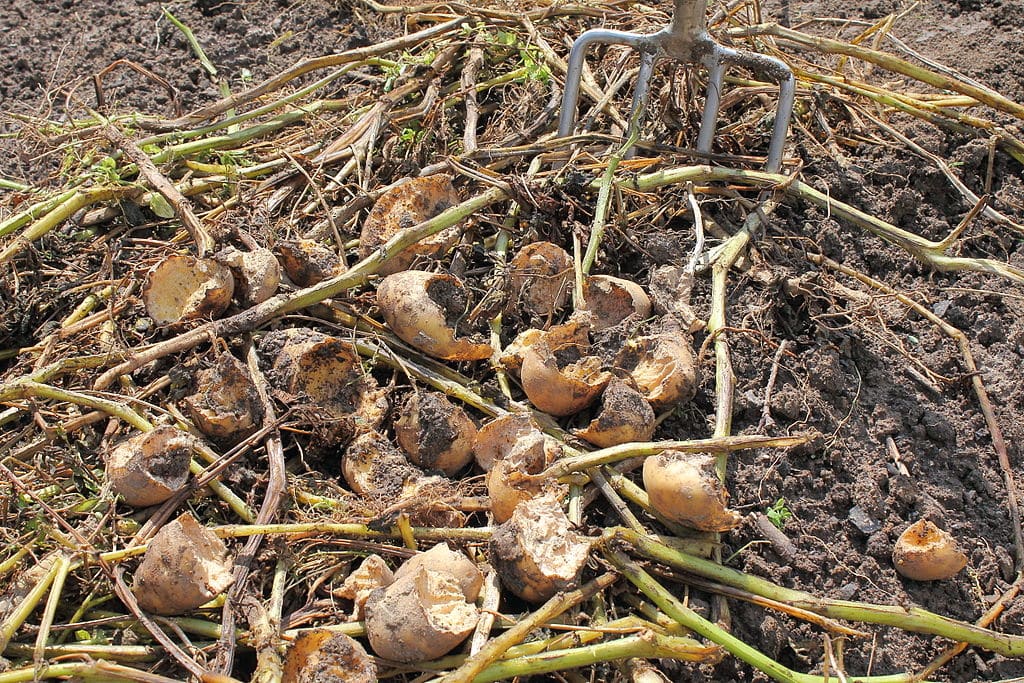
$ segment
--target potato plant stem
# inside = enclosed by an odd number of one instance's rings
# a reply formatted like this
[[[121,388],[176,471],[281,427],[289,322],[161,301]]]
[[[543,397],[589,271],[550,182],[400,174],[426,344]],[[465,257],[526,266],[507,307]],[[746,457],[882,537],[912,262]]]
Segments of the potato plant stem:
[[[606,538],[619,538],[627,541],[643,556],[679,570],[692,573],[711,580],[830,618],[893,626],[909,631],[930,634],[968,643],[1008,657],[1024,657],[1024,637],[999,633],[945,617],[916,607],[893,606],[822,598],[797,590],[782,587],[765,580],[671,548],[648,536],[643,536],[624,528],[606,531]]]
[[[220,538],[239,538],[257,534],[278,535],[306,535],[321,534],[367,538],[378,538],[401,539],[395,531],[384,532],[374,530],[363,524],[351,523],[312,522],[308,523],[249,525],[224,525],[211,528]],[[485,542],[491,538],[491,528],[450,528],[412,527],[412,533],[417,540],[434,541],[456,540],[471,542]]]
[[[139,683],[180,683],[180,679],[172,679],[142,670],[100,660],[87,662],[66,662],[13,669],[0,673],[0,683],[26,683],[43,680],[53,680],[70,678],[81,681],[94,681],[98,683],[110,683],[116,681],[123,681]]]

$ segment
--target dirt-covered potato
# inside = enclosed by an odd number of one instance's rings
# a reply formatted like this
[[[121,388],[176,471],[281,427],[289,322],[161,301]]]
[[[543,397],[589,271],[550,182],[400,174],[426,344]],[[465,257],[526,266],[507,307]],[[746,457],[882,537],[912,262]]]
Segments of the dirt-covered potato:
[[[716,471],[716,459],[709,454],[696,454],[667,450],[660,454],[646,458],[643,468],[643,480],[652,508],[669,520],[702,531],[726,531],[736,526],[740,520],[740,515],[726,507],[728,494]]]
[[[572,531],[569,522],[556,496],[548,494],[526,501],[518,506],[510,519],[496,528],[488,547],[490,561],[497,571],[503,585],[514,594],[529,602],[543,602],[577,581],[589,555],[590,544]]]
[[[379,283],[377,291],[377,303],[387,324],[395,334],[405,342],[429,355],[446,360],[479,360],[489,358],[493,352],[490,344],[485,341],[463,336],[461,324],[468,311],[469,300],[463,283],[452,275],[413,270],[390,274]]]
[[[622,380],[614,377],[606,387],[601,398],[601,406],[595,417],[586,428],[577,431],[576,435],[599,447],[607,447],[632,442],[650,440],[656,427],[656,416],[651,406],[637,390]]]
[[[353,620],[363,619],[365,603],[371,592],[376,589],[390,585],[395,579],[395,575],[380,555],[372,554],[364,559],[359,566],[346,577],[341,587],[333,593],[339,597],[352,600],[354,605]]]
[[[592,275],[584,280],[584,293],[585,309],[590,315],[590,320],[593,330],[598,331],[612,327],[629,318],[638,321],[648,317],[651,312],[651,300],[640,285],[631,281],[607,275]]]
[[[163,615],[178,615],[201,606],[226,590],[233,583],[232,564],[225,543],[211,531],[200,525],[190,513],[185,513],[159,530],[149,542],[141,563],[135,573],[132,591],[141,608],[148,612]]]
[[[289,240],[276,243],[274,250],[287,277],[298,287],[309,287],[346,271],[344,263],[335,251],[313,240]]]
[[[394,575],[394,580],[399,580],[423,568],[429,571],[449,574],[459,584],[467,602],[472,603],[476,601],[483,584],[483,576],[476,564],[463,553],[451,550],[446,543],[439,543],[429,550],[415,555],[404,562],[397,570]]]
[[[571,324],[552,327],[543,336],[524,350],[520,375],[523,388],[531,403],[537,408],[554,416],[565,416],[574,414],[587,407],[596,400],[612,376],[604,367],[603,361],[596,356],[589,355],[590,347],[585,328]]]
[[[158,263],[149,273],[143,287],[142,297],[148,315],[158,325],[171,325],[194,320],[215,318],[221,315],[230,304],[234,288],[234,279],[229,268],[212,259],[199,258],[189,255],[171,255]]]
[[[958,549],[956,541],[951,535],[928,520],[922,519],[908,527],[898,538],[894,546],[893,555],[893,562],[896,569],[901,575],[912,580],[923,581],[944,580],[952,577],[961,571],[967,564],[967,556]]]
[[[282,673],[281,683],[374,683],[378,680],[376,665],[360,643],[349,636],[324,629],[314,629],[302,633],[294,640],[287,653]]]
[[[250,434],[261,425],[263,412],[257,388],[247,367],[230,353],[224,352],[218,356],[213,365],[197,372],[193,381],[196,391],[182,400],[186,412],[198,429],[208,436],[217,439],[238,439]]]
[[[195,437],[172,426],[165,425],[130,437],[113,447],[106,458],[106,476],[115,491],[131,506],[144,507],[162,503],[187,484],[191,456],[197,444]]]
[[[549,452],[546,448],[547,437],[538,431],[522,436],[504,457],[495,461],[486,478],[491,510],[496,522],[502,523],[510,519],[516,507],[522,502],[536,497],[542,494],[550,483],[532,476],[541,473],[551,461],[547,457]]]
[[[479,617],[477,608],[467,602],[462,587],[450,574],[432,571],[421,566],[386,587],[375,590],[370,596],[365,606],[367,635],[373,651],[380,657],[397,662],[412,662],[432,659],[445,655],[461,643],[474,629]]]
[[[217,253],[214,257],[217,261],[229,267],[235,282],[235,297],[243,307],[249,307],[264,302],[276,293],[281,281],[281,270],[277,260],[271,251],[262,247],[247,251],[242,251],[233,247],[229,247]]]
[[[675,332],[640,337],[627,341],[613,362],[616,367],[628,372],[641,394],[658,410],[670,408],[678,403],[690,400],[695,395],[697,386],[697,369],[689,335],[682,332]]]
[[[541,433],[536,423],[528,413],[509,413],[498,417],[483,425],[478,431],[476,441],[474,445],[474,455],[478,465],[486,472],[490,471],[496,461],[504,458],[520,443],[528,436]]]
[[[411,394],[404,404],[400,417],[394,423],[396,440],[414,464],[426,470],[439,470],[452,477],[473,460],[473,448],[477,434],[476,426],[463,409],[438,392],[419,391]]]
[[[508,310],[525,310],[540,317],[549,318],[559,311],[565,304],[572,290],[574,274],[572,257],[561,247],[550,242],[541,241],[527,244],[519,250],[509,264],[509,282],[511,291],[508,303]]]
[[[350,341],[327,335],[315,330],[299,328],[271,331],[260,343],[260,356],[271,361],[267,375],[277,398],[294,407],[299,407],[315,416],[309,420],[323,441],[331,444],[345,441],[357,434],[373,430],[381,425],[388,407],[385,391],[379,387],[373,377],[364,371],[357,352]]]
[[[460,198],[452,182],[452,177],[445,174],[436,174],[410,180],[389,190],[377,200],[367,217],[362,227],[358,252],[360,259],[366,258],[400,232],[436,216],[445,210],[460,203]],[[378,272],[384,276],[411,268],[416,260],[440,256],[454,245],[463,227],[459,224],[443,230],[408,247],[381,266]]]
[[[411,464],[400,450],[384,435],[375,431],[358,435],[346,449],[342,461],[342,474],[352,490],[364,496],[373,496],[385,499],[397,498],[413,483],[424,478],[423,471]]]

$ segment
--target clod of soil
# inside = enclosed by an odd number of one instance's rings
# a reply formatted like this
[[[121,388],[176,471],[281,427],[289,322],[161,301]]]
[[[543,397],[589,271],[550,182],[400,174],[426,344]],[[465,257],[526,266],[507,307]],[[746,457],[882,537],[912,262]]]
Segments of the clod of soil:
[[[584,281],[584,293],[585,309],[590,315],[590,322],[594,331],[599,331],[615,326],[627,319],[639,321],[649,316],[652,308],[651,300],[640,285],[631,281],[607,275],[595,275],[587,277]]]
[[[193,382],[197,391],[183,399],[183,407],[198,429],[208,436],[216,439],[237,440],[251,433],[261,425],[263,412],[257,388],[248,369],[244,364],[229,353],[221,353],[212,366],[197,372]]]
[[[574,414],[587,407],[596,400],[612,376],[608,371],[604,370],[602,359],[588,354],[590,349],[589,342],[579,332],[580,327],[570,324],[553,327],[545,332],[537,341],[526,348],[523,354],[520,375],[523,388],[531,403],[537,408],[554,416],[565,416]]]
[[[188,479],[191,456],[196,446],[195,438],[172,426],[165,425],[148,432],[137,434],[119,443],[111,450],[106,459],[106,476],[115,491],[131,506],[144,507],[162,503],[184,487]]]
[[[651,507],[669,520],[702,531],[726,531],[736,526],[740,520],[740,515],[726,507],[728,494],[716,471],[716,459],[709,454],[696,454],[667,450],[660,454],[646,458],[643,468],[643,482],[648,494]]]
[[[893,562],[896,569],[903,577],[919,581],[929,581],[949,579],[961,571],[967,565],[967,557],[959,549],[953,536],[925,518],[911,525],[898,538],[893,549]]]
[[[616,357],[614,363],[615,367],[628,371],[639,391],[656,410],[663,410],[693,398],[697,388],[697,368],[689,336],[681,332],[671,333],[667,332],[649,336],[638,337],[627,341]]]
[[[541,457],[549,462],[557,458],[561,450],[555,439],[543,438],[539,441],[534,437],[543,434],[531,416],[526,413],[510,413],[499,417],[483,425],[478,431],[474,452],[477,463],[485,472],[489,472],[497,461],[507,457],[514,451],[524,454],[538,448],[544,452],[542,456],[532,455],[526,456],[528,460]]]
[[[260,356],[273,359],[268,376],[278,398],[289,405],[303,407],[314,415],[309,420],[326,444],[335,444],[351,439],[354,435],[375,429],[382,423],[388,406],[385,393],[371,376],[364,372],[357,352],[351,342],[310,329],[290,328],[269,333],[260,344]]]
[[[363,224],[358,252],[361,259],[366,258],[400,232],[432,218],[461,201],[449,175],[436,174],[410,180],[384,193],[374,205]],[[462,228],[460,224],[445,229],[408,247],[381,266],[378,272],[382,275],[387,275],[411,268],[417,259],[427,259],[439,256],[452,247],[459,237]]]
[[[274,250],[288,278],[298,287],[308,287],[344,272],[345,266],[336,252],[313,240],[279,241],[275,246]]]
[[[436,658],[448,653],[462,642],[474,629],[479,617],[477,608],[467,602],[461,586],[451,575],[420,567],[388,586],[375,590],[370,596],[365,606],[367,635],[373,651],[380,657],[397,662],[413,662]]]
[[[405,403],[401,414],[394,424],[396,440],[414,464],[426,470],[439,470],[452,477],[473,460],[473,448],[477,434],[476,426],[463,409],[450,401],[441,392],[421,392],[412,393]]]
[[[281,282],[281,270],[276,258],[270,250],[261,247],[248,251],[242,251],[233,247],[228,247],[214,255],[214,259],[230,268],[235,284],[235,297],[243,307],[248,307],[264,302],[275,294]]]
[[[394,574],[394,580],[398,581],[422,568],[430,571],[448,575],[456,581],[462,591],[467,602],[472,603],[476,601],[483,584],[483,576],[476,564],[463,553],[451,550],[446,543],[440,543],[429,550],[415,555],[404,562]]]
[[[160,529],[149,542],[142,561],[134,576],[132,591],[142,609],[155,614],[166,615],[181,614],[205,604],[228,588],[233,583],[232,566],[225,543],[211,531],[200,525],[190,513],[185,513]]]
[[[556,495],[547,494],[520,504],[509,520],[496,528],[488,547],[490,560],[497,571],[503,585],[514,594],[529,602],[540,602],[546,600],[577,581],[589,555],[590,545],[570,529],[570,524]]]
[[[377,303],[387,324],[399,338],[423,352],[440,359],[465,361],[486,359],[492,355],[492,347],[487,343],[462,336],[458,326],[468,311],[468,297],[463,283],[452,275],[413,270],[390,274],[379,283],[377,291]]]
[[[372,591],[389,585],[395,581],[395,575],[380,555],[372,554],[364,559],[360,565],[347,576],[341,587],[333,593],[339,597],[352,600],[354,604],[353,620],[363,619],[365,603]]]
[[[316,629],[304,632],[295,639],[287,653],[281,679],[282,683],[374,683],[378,680],[376,665],[360,643],[347,635],[323,629]]]
[[[550,242],[542,241],[528,244],[522,247],[509,264],[510,286],[511,292],[506,310],[513,311],[523,310],[548,320],[557,313],[565,304],[572,289],[573,277],[573,259],[562,247]]]
[[[607,447],[630,442],[650,440],[656,427],[656,416],[652,407],[638,391],[622,380],[613,377],[606,387],[601,398],[601,406],[596,416],[585,429],[576,431],[576,435],[599,447]]]
[[[203,259],[188,255],[171,255],[160,262],[150,271],[143,288],[142,297],[148,315],[158,325],[173,325],[193,320],[215,318],[221,315],[230,304],[234,288],[234,279],[229,268],[213,259]]]

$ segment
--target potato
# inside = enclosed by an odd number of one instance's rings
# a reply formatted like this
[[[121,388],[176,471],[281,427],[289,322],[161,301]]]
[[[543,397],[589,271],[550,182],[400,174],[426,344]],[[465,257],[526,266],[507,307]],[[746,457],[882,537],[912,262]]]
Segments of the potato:
[[[461,643],[474,629],[479,617],[478,608],[466,602],[462,587],[451,575],[420,566],[385,588],[379,588],[371,593],[365,605],[367,635],[373,651],[380,657],[397,662],[412,662],[432,659],[445,655]]]
[[[490,343],[461,336],[459,324],[467,312],[469,300],[462,282],[452,275],[413,270],[390,274],[379,283],[377,291],[377,303],[387,324],[399,338],[424,353],[445,360],[479,360],[489,358],[492,354]]]
[[[270,250],[263,248],[256,248],[250,251],[241,251],[231,246],[214,255],[215,260],[224,265],[229,267],[235,282],[235,297],[243,307],[249,307],[264,302],[275,294],[281,282],[281,270],[276,258]]]
[[[658,455],[649,457],[644,461],[643,480],[651,505],[655,510],[669,520],[702,531],[726,531],[735,527],[740,522],[740,515],[726,507],[728,494],[716,471],[716,459],[709,454],[694,454],[667,450]]]
[[[211,531],[200,525],[190,513],[186,513],[161,528],[149,542],[141,563],[135,574],[131,589],[142,610],[161,615],[178,615],[203,605],[227,589],[233,582],[232,565],[224,542]]]
[[[498,417],[483,425],[478,431],[473,450],[478,465],[486,472],[490,471],[496,461],[504,458],[521,442],[528,436],[541,433],[533,419],[528,413],[510,413]],[[546,448],[546,442],[542,442],[539,447]]]
[[[513,311],[525,310],[535,315],[545,318],[550,318],[564,306],[572,289],[574,274],[572,257],[561,247],[550,242],[543,241],[526,244],[520,249],[509,264],[511,294],[506,310]]]
[[[393,445],[383,434],[374,431],[358,435],[347,448],[342,459],[342,472],[346,481],[354,492],[364,496],[371,496],[387,500],[397,499],[413,483],[424,478],[423,471],[411,464],[400,450]]]
[[[335,251],[312,240],[290,240],[278,242],[274,247],[281,265],[289,279],[298,287],[309,287],[346,271],[345,265]]]
[[[377,200],[363,224],[358,251],[360,259],[368,257],[400,232],[432,218],[461,201],[449,175],[436,174],[410,180],[389,190]],[[463,226],[459,224],[445,229],[406,248],[381,266],[378,272],[382,275],[387,275],[411,268],[417,259],[430,259],[441,255],[453,246],[459,238]]]
[[[554,416],[565,416],[575,414],[595,401],[612,376],[604,367],[600,358],[589,355],[590,347],[585,328],[571,323],[550,328],[542,337],[524,350],[520,375],[523,388],[531,403],[537,408]]]
[[[230,304],[234,288],[234,279],[229,268],[212,259],[203,259],[188,255],[172,255],[159,262],[149,273],[143,287],[142,297],[148,315],[158,325],[173,325],[199,319],[211,319],[220,316]]]
[[[287,653],[280,683],[374,683],[378,680],[376,665],[362,646],[349,636],[324,629],[316,629],[302,632],[293,642]]]
[[[413,392],[406,401],[400,416],[394,423],[396,440],[414,464],[426,470],[439,470],[448,476],[453,476],[473,460],[473,446],[476,440],[477,428],[464,410],[447,399],[443,394],[436,392]]]
[[[602,405],[596,416],[585,429],[576,431],[576,435],[599,447],[608,447],[625,443],[650,440],[656,427],[656,416],[650,405],[638,391],[625,382],[617,378],[612,378],[602,394]]]
[[[405,561],[394,574],[394,580],[399,580],[423,568],[429,571],[450,575],[456,581],[463,593],[466,601],[470,603],[475,602],[481,590],[483,583],[483,576],[476,564],[463,553],[451,550],[445,542],[436,545],[428,551],[419,553]]]
[[[569,521],[555,495],[547,494],[522,503],[518,506],[510,519],[495,529],[488,547],[490,561],[497,571],[503,585],[514,594],[529,602],[543,602],[577,581],[589,555],[590,544],[570,530]]]
[[[640,337],[628,341],[617,355],[614,366],[627,371],[641,393],[656,410],[663,410],[693,398],[697,387],[697,370],[689,335],[682,332],[676,332]]]
[[[106,460],[106,476],[115,491],[131,506],[142,507],[156,505],[165,501],[187,484],[192,453],[197,445],[196,438],[172,426],[160,426],[151,431],[137,434],[117,444],[108,454]]]
[[[893,555],[893,562],[896,569],[901,575],[912,580],[923,581],[941,580],[951,578],[963,569],[967,563],[967,556],[958,549],[955,539],[948,533],[926,519],[922,519],[908,527],[898,538],[894,546]]]
[[[225,352],[218,356],[212,366],[197,372],[193,382],[197,390],[182,400],[185,410],[197,428],[210,438],[231,440],[241,438],[255,431],[262,423],[263,410],[257,388],[246,366],[229,353]]]
[[[365,603],[372,591],[378,588],[390,585],[395,579],[395,575],[385,562],[379,555],[371,554],[365,558],[361,564],[346,577],[342,587],[333,592],[336,596],[352,600],[354,605],[353,620],[363,619]]]
[[[590,321],[593,330],[598,331],[612,327],[629,318],[639,321],[650,316],[652,306],[650,298],[637,283],[624,279],[606,275],[592,275],[584,279],[584,308],[590,315]]]

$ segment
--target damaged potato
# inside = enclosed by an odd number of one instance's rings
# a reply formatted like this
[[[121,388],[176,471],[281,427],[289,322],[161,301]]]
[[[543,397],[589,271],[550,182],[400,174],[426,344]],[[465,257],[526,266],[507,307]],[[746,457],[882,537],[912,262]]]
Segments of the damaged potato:
[[[426,470],[439,470],[452,477],[473,459],[473,447],[477,434],[476,427],[465,411],[438,392],[413,392],[405,403],[401,415],[394,423],[396,440],[414,464]]]
[[[344,263],[336,252],[313,240],[290,240],[278,242],[275,246],[275,251],[288,278],[298,287],[309,287],[340,274],[346,270]]]
[[[185,513],[160,529],[149,542],[141,563],[135,574],[131,589],[140,607],[147,612],[162,615],[178,615],[197,608],[225,591],[233,582],[232,565],[224,542],[211,531],[200,525],[190,513]]]
[[[476,564],[463,553],[451,550],[446,543],[440,543],[429,550],[415,555],[404,562],[393,575],[396,581],[416,572],[421,568],[431,571],[449,575],[456,581],[463,593],[466,601],[470,603],[475,602],[481,590],[483,583],[483,576]]]
[[[341,587],[333,592],[336,596],[354,601],[354,608],[352,619],[359,620],[363,618],[365,603],[371,592],[376,589],[390,585],[395,579],[395,575],[380,555],[372,554],[365,558],[361,564],[346,577]]]
[[[639,392],[621,379],[612,378],[602,394],[601,406],[595,417],[586,428],[577,431],[576,435],[597,446],[604,448],[626,443],[649,441],[653,435],[656,425],[656,416],[652,407]]]
[[[188,479],[191,456],[197,444],[195,437],[172,426],[165,425],[133,436],[116,445],[109,453],[106,460],[106,476],[115,491],[130,505],[136,507],[145,507],[163,503],[178,491],[184,488]]]
[[[255,431],[262,422],[262,406],[256,386],[246,366],[229,353],[221,353],[212,366],[197,372],[193,383],[198,391],[182,399],[185,410],[197,428],[209,437],[228,440],[241,438]]]
[[[377,302],[387,324],[398,337],[422,352],[440,359],[465,361],[487,359],[493,354],[489,343],[462,336],[459,326],[468,311],[469,300],[463,283],[452,275],[413,270],[408,270],[387,276],[380,283],[377,290]]]
[[[520,437],[509,451],[501,458],[496,460],[486,477],[488,492],[492,513],[496,522],[501,523],[509,519],[519,503],[536,497],[544,492],[546,482],[533,476],[542,472],[553,460],[549,455],[555,455],[555,450],[548,448],[548,438],[539,431],[534,431]]]
[[[281,683],[374,683],[378,680],[376,665],[360,643],[347,635],[323,629],[313,629],[302,633],[293,642],[288,651],[281,675]]]
[[[519,504],[509,520],[496,528],[489,544],[489,557],[498,574],[503,585],[514,594],[529,602],[541,602],[576,583],[589,556],[590,544],[570,529],[570,523],[555,495],[547,494]]]
[[[476,441],[474,445],[474,454],[477,464],[486,472],[490,471],[496,461],[504,458],[523,440],[530,435],[541,433],[533,418],[528,413],[509,413],[498,417],[483,425],[478,431]],[[552,444],[552,448],[556,448],[558,444]],[[552,453],[551,460],[556,456]]]
[[[233,247],[228,247],[213,256],[217,261],[230,268],[235,284],[235,297],[243,307],[248,307],[264,302],[275,294],[281,282],[281,270],[276,258],[270,250],[263,248],[256,248],[250,251],[242,251]]]
[[[523,309],[539,317],[549,318],[559,311],[565,304],[571,291],[574,275],[572,258],[564,249],[550,242],[542,241],[528,244],[522,247],[509,264],[511,294],[507,309],[511,311]]]
[[[962,570],[967,564],[967,556],[958,549],[955,539],[947,532],[939,528],[927,519],[922,519],[908,527],[898,538],[895,544],[893,554],[893,562],[896,569],[901,575],[912,580],[923,581],[943,580],[951,578]]]
[[[408,486],[425,477],[423,471],[411,464],[400,450],[393,445],[385,435],[373,431],[362,434],[355,438],[345,451],[342,461],[342,472],[346,481],[354,492],[364,496],[377,496],[386,499],[398,498]]]
[[[708,454],[694,454],[677,451],[666,450],[659,455],[647,457],[643,467],[643,482],[648,494],[651,506],[668,520],[702,531],[728,531],[739,523],[740,515],[726,507],[728,494],[724,485],[718,477],[715,458]]]
[[[665,333],[631,339],[621,349],[614,362],[615,367],[626,370],[642,395],[657,410],[663,410],[693,398],[697,388],[697,374],[696,363],[688,335],[683,333]]]
[[[199,258],[189,255],[171,255],[160,262],[150,271],[143,287],[142,297],[147,314],[158,326],[171,325],[201,319],[211,319],[220,316],[229,307],[234,290],[234,280],[230,268],[212,259]]]
[[[590,315],[590,322],[594,331],[599,331],[615,326],[627,319],[641,320],[650,316],[652,305],[650,299],[641,286],[631,281],[607,275],[595,275],[587,277],[584,281],[584,293],[585,309]]]
[[[366,602],[366,630],[372,649],[379,657],[398,662],[412,662],[432,659],[445,655],[461,643],[474,629],[479,617],[478,609],[467,601],[462,588],[456,579],[447,573],[432,571],[423,566],[419,566],[387,587],[373,591]]]
[[[524,350],[520,375],[523,388],[532,405],[553,416],[565,416],[574,414],[587,407],[596,400],[612,376],[604,367],[600,358],[589,355],[590,347],[586,327],[575,322],[551,328]]]

